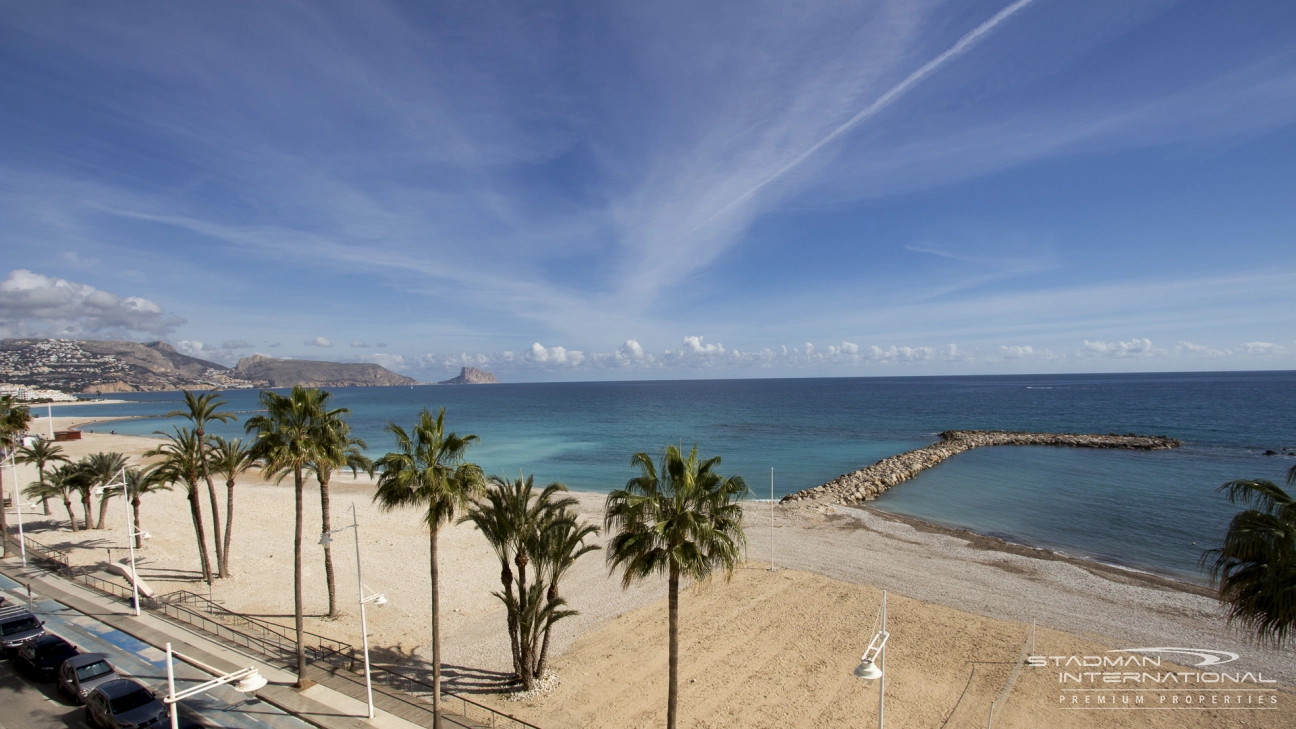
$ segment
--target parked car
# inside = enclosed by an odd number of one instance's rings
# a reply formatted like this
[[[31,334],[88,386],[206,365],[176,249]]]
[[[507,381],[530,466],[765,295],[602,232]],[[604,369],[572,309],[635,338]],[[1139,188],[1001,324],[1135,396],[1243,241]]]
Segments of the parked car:
[[[37,619],[34,615],[24,608],[14,608],[0,611],[0,654],[7,656],[12,655],[17,648],[27,641],[38,637],[44,634],[43,623]]]
[[[120,678],[103,653],[88,653],[74,656],[65,660],[59,669],[57,678],[59,690],[69,695],[78,703],[84,703],[86,696],[97,686]]]
[[[59,636],[49,633],[25,642],[18,650],[18,661],[34,676],[41,680],[53,680],[57,670],[65,661],[78,653],[77,648]]]
[[[91,726],[101,729],[143,729],[161,724],[169,719],[169,713],[165,704],[158,700],[148,688],[131,679],[118,679],[100,684],[88,693],[85,699],[86,722]]]

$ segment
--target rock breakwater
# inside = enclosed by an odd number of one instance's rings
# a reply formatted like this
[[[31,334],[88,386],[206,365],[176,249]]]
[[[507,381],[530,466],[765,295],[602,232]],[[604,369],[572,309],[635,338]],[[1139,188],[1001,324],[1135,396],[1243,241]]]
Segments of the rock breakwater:
[[[1006,445],[1034,445],[1141,450],[1157,450],[1177,448],[1182,444],[1179,440],[1163,436],[1081,434],[951,430],[940,433],[940,441],[928,446],[883,459],[872,465],[840,476],[824,484],[786,496],[780,502],[786,503],[804,500],[826,500],[840,504],[851,504],[873,499],[888,489],[905,481],[957,454],[979,447]]]

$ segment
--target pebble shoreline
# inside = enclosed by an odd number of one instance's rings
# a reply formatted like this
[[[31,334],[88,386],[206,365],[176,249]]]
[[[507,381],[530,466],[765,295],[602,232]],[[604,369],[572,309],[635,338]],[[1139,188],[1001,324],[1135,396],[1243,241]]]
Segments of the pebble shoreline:
[[[840,476],[826,483],[783,497],[780,502],[785,504],[805,500],[826,500],[835,504],[855,504],[874,499],[882,493],[957,454],[979,447],[1003,445],[1033,445],[1142,450],[1158,450],[1178,448],[1182,441],[1164,436],[1117,435],[952,430],[939,433],[941,440],[934,444],[883,459],[874,464]]]

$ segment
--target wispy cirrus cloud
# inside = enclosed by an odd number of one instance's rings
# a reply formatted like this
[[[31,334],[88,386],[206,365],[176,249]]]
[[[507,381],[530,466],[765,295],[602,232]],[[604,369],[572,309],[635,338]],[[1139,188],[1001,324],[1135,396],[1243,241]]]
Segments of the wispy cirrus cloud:
[[[230,321],[253,310],[217,290],[255,276],[296,293],[325,290],[364,323],[331,331],[341,342],[386,339],[410,363],[419,351],[507,351],[536,367],[589,367],[602,354],[622,367],[669,355],[681,363],[751,354],[751,361],[784,362],[781,342],[850,340],[878,344],[795,346],[798,356],[881,362],[985,362],[1001,346],[1108,356],[1076,341],[1120,345],[1125,320],[1158,341],[1205,341],[1217,333],[1186,329],[1205,306],[1160,306],[1148,292],[1171,290],[1182,300],[1194,281],[1240,275],[1229,271],[1129,272],[1112,263],[1075,274],[1086,236],[995,256],[933,235],[878,231],[848,246],[799,256],[804,242],[790,235],[773,254],[759,240],[782,215],[874,213],[880,200],[903,207],[905,196],[1050,162],[1177,144],[1232,144],[1289,125],[1296,117],[1296,74],[1287,45],[1259,44],[1197,62],[1197,44],[1169,45],[1106,67],[1092,60],[1158,19],[1163,2],[991,3],[892,0],[864,5],[614,4],[581,10],[579,28],[558,9],[476,3],[437,11],[399,3],[136,9],[15,6],[6,21],[34,50],[3,89],[18,111],[0,118],[16,153],[0,157],[0,235],[22,235],[140,265],[139,280],[171,290],[170,303],[195,297],[190,314],[215,301]],[[920,253],[903,274],[841,263],[853,246]],[[99,119],[93,133],[61,125],[67,110],[23,93],[17,77],[37,88],[66,88],[77,118]],[[287,318],[311,317],[318,308],[289,295],[276,302]],[[304,342],[301,332],[266,324],[256,341]],[[639,353],[605,346],[634,331]],[[197,266],[188,252],[211,247],[210,263]],[[234,334],[221,330],[187,337],[216,342]],[[710,338],[680,343],[681,332],[709,332]],[[1244,337],[1261,343],[1279,336],[1259,330]],[[206,302],[194,284],[211,277]],[[160,163],[144,166],[121,149]]]

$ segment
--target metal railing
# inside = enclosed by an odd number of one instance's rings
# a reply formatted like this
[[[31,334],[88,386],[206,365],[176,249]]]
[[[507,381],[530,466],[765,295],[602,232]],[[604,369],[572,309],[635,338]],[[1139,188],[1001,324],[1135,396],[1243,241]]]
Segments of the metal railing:
[[[408,704],[430,711],[434,689],[433,684],[396,669],[370,664],[373,681],[407,696],[384,694]],[[448,692],[442,689],[442,706],[449,710],[458,709],[457,714],[471,721],[479,721],[489,726],[504,729],[541,729],[535,725],[472,700],[462,695]],[[337,669],[344,668],[336,659],[331,661]],[[355,666],[348,666],[353,672]],[[358,678],[350,679],[359,682]]]
[[[158,602],[165,606],[176,606],[183,607],[190,612],[215,616],[221,620],[223,625],[243,629],[250,632],[252,637],[262,644],[274,647],[265,652],[273,657],[280,658],[280,653],[286,651],[286,655],[296,656],[296,633],[294,628],[255,618],[229,610],[214,601],[192,592],[181,590],[160,597]],[[305,651],[310,661],[323,660],[335,655],[354,655],[354,648],[349,644],[303,630]],[[166,612],[160,606],[159,611]]]
[[[43,545],[27,536],[23,535],[21,543],[12,535],[7,535],[7,540],[20,549],[25,548],[29,559],[36,559],[50,564],[61,570],[67,571],[70,567],[70,560],[67,552]]]

